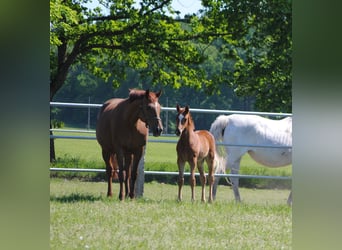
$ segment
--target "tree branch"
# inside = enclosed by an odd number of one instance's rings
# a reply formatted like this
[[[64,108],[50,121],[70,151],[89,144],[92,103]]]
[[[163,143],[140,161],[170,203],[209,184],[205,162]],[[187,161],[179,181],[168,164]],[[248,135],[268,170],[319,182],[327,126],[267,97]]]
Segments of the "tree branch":
[[[104,16],[89,17],[87,20],[86,18],[86,22],[97,21],[115,21],[119,20],[128,19],[130,18],[130,15],[126,14],[124,14],[120,15],[112,16],[114,15]]]
[[[120,45],[116,45],[100,44],[92,44],[83,48],[82,49],[80,52],[80,54],[83,54],[88,52],[93,49],[98,48],[108,49],[113,50],[120,50],[124,49],[124,47]]]
[[[164,5],[165,5],[171,2],[173,0],[167,0],[163,1],[160,5],[158,5],[154,8],[149,11],[147,11],[144,15],[151,13],[155,11],[164,7]]]

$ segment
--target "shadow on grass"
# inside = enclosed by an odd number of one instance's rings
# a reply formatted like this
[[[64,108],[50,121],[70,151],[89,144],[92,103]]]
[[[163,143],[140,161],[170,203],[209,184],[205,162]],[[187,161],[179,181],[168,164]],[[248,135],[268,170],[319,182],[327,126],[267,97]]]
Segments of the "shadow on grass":
[[[57,196],[50,196],[50,201],[53,201],[63,203],[67,203],[86,202],[92,202],[104,199],[100,196],[89,195],[73,193],[69,195],[60,196],[56,197]]]

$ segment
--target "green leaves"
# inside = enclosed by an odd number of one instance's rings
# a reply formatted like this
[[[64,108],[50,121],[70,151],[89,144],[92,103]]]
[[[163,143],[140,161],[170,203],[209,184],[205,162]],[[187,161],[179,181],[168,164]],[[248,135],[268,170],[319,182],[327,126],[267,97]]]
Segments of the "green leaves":
[[[183,84],[197,86],[201,81],[202,74],[194,73],[192,65],[197,64],[203,59],[196,46],[190,40],[205,29],[199,22],[185,28],[180,22],[166,15],[167,11],[172,11],[170,5],[171,1],[153,0],[147,0],[140,2],[140,8],[132,4],[136,1],[123,0],[119,1],[101,0],[101,4],[109,8],[109,15],[105,15],[98,9],[92,10],[85,8],[86,1],[76,3],[72,1],[50,0],[51,10],[50,38],[51,50],[51,66],[58,68],[52,70],[51,84],[57,86],[52,89],[51,97],[62,86],[71,65],[81,61],[93,74],[107,80],[114,77],[116,83],[125,79],[124,68],[130,67],[140,71],[145,79],[153,79],[153,83],[156,83],[178,87]]]
[[[225,32],[230,34],[230,39],[224,39],[225,42],[217,48],[225,55],[225,60],[234,62],[234,68],[230,68],[224,75],[220,84],[231,84],[239,96],[256,97],[255,105],[257,110],[264,111],[272,111],[291,112],[291,84],[292,78],[291,74],[292,56],[292,26],[291,1],[286,0],[256,1],[246,1],[233,0],[229,1],[218,1],[214,3],[211,1],[202,1],[206,8],[204,13],[203,23],[210,28],[215,30],[216,33]]]
[[[292,29],[291,0],[260,0],[244,1],[236,0],[202,1],[203,7],[199,15],[188,15],[183,19],[171,17],[169,13],[175,13],[171,6],[172,0],[143,0],[137,4],[132,0],[99,0],[101,8],[89,9],[86,5],[90,0],[75,1],[50,0],[50,16],[51,98],[63,85],[72,64],[81,63],[91,72],[106,81],[113,81],[113,86],[118,86],[127,78],[127,69],[134,69],[139,75],[139,81],[168,86],[178,89],[182,86],[188,86],[197,89],[203,89],[209,94],[218,94],[223,87],[230,86],[240,96],[256,98],[255,108],[261,111],[276,111],[291,112]],[[102,10],[107,7],[107,12]]]

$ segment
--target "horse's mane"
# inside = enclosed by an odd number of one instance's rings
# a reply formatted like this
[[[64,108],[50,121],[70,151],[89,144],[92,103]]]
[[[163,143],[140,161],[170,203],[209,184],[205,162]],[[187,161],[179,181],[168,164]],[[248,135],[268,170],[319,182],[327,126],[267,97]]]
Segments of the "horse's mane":
[[[194,129],[192,130],[195,131],[195,124],[193,119],[190,112],[189,114],[189,122],[190,126]]]
[[[129,97],[129,101],[131,102],[138,99],[142,99],[145,96],[146,92],[145,90],[131,89],[130,88]]]
[[[188,113],[189,122],[189,126],[193,128],[194,132],[195,130],[195,125],[194,121],[190,112],[190,109]]]

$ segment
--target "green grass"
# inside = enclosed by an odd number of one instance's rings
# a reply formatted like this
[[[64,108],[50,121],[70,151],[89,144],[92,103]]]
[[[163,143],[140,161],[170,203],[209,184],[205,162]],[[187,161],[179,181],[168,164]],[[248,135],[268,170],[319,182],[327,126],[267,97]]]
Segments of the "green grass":
[[[257,190],[241,188],[241,194],[244,200],[240,205],[233,202],[232,192],[228,186],[219,186],[216,201],[211,204],[204,204],[199,201],[190,202],[190,187],[186,184],[183,192],[184,200],[180,203],[176,201],[177,191],[177,186],[152,182],[145,185],[144,199],[128,200],[121,202],[116,198],[109,199],[105,196],[106,182],[85,182],[78,180],[72,180],[52,178],[50,184],[50,249],[291,249],[292,235],[292,222],[291,208],[285,205],[288,194],[287,190]],[[197,201],[200,196],[200,187],[196,186],[196,193]],[[118,185],[114,183],[114,193],[117,193]]]
[[[57,167],[82,168],[97,168],[104,169],[104,163],[101,154],[101,149],[96,140],[55,139],[55,147],[57,162],[50,166]],[[160,143],[148,142],[146,147],[145,166],[145,170],[178,172],[178,168],[176,162],[177,157],[176,150],[176,143]],[[292,172],[292,166],[277,168],[267,168],[257,163],[247,154],[242,158],[240,174],[261,175],[284,176],[291,176]],[[252,179],[241,179],[240,182],[241,186],[256,187],[266,187],[289,188],[291,185],[291,181],[266,180]],[[52,176],[64,176],[75,177],[80,176],[101,179],[105,178],[105,174],[81,173],[52,173]],[[174,177],[148,176],[146,179],[147,181],[164,179],[162,180],[169,182],[174,180]],[[54,135],[67,135],[90,136],[96,136],[93,134],[75,133],[55,132]],[[150,136],[149,139],[155,139],[178,140],[178,138],[163,137],[163,136],[157,138]],[[189,167],[187,163],[185,171],[189,171]],[[222,184],[224,180],[222,178],[220,184]]]

